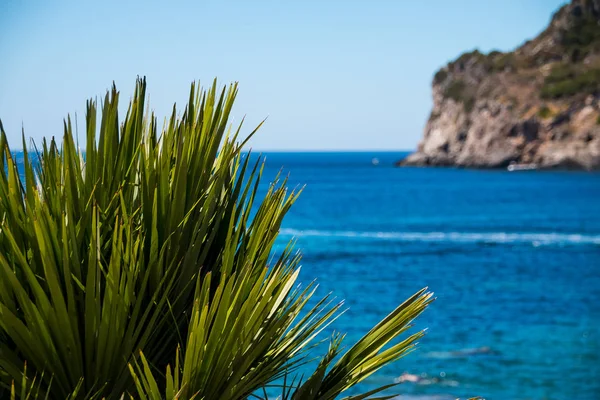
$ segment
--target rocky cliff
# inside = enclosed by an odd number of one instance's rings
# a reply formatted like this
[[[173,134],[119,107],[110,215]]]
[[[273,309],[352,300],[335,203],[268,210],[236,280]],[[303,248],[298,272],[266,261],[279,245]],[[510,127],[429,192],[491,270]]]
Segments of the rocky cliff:
[[[425,166],[451,166],[485,168],[503,168],[516,163],[539,168],[600,169],[600,0],[574,0],[556,12],[546,30],[514,51],[506,53],[496,51],[486,54],[475,51],[462,55],[435,74],[433,82],[433,108],[417,151],[401,161],[398,165]]]

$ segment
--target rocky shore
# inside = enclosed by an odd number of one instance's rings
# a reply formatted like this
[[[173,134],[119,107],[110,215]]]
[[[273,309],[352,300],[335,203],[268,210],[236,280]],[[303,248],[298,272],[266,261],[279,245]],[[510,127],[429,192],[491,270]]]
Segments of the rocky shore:
[[[505,168],[546,169],[550,168],[600,170],[600,0],[574,0],[555,13],[549,26],[538,37],[525,43],[513,52],[494,52],[483,54],[477,51],[466,53],[437,72],[433,81],[433,108],[417,151],[397,163],[401,166],[448,166],[482,168]]]

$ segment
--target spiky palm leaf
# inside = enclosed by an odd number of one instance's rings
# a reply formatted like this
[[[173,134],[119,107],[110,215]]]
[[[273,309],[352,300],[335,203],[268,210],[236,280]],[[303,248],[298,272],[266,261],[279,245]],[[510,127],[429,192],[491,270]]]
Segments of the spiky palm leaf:
[[[176,108],[160,132],[156,117],[145,108],[146,80],[139,80],[123,121],[118,116],[119,95],[114,86],[101,103],[99,117],[95,100],[87,102],[85,151],[78,149],[69,117],[65,122],[61,148],[54,138],[30,155],[24,139],[24,177],[21,177],[0,122],[0,355],[0,381],[6,393],[38,394],[52,399],[105,397],[118,399],[124,392],[143,398],[166,398],[243,399],[300,366],[318,333],[338,315],[341,304],[331,304],[325,298],[310,310],[304,310],[315,288],[297,286],[299,256],[289,247],[270,264],[274,242],[283,218],[299,194],[287,191],[284,181],[274,183],[259,205],[254,203],[263,166],[241,151],[246,141],[238,142],[241,123],[234,132],[228,120],[238,90],[235,84],[218,91],[216,82],[205,92],[192,85],[188,104],[179,118]],[[431,302],[431,295],[421,290],[373,329],[333,365],[340,340],[335,338],[328,353],[312,376],[285,389],[296,399],[331,399],[412,348],[419,332],[384,350],[384,346],[406,330],[412,320]]]

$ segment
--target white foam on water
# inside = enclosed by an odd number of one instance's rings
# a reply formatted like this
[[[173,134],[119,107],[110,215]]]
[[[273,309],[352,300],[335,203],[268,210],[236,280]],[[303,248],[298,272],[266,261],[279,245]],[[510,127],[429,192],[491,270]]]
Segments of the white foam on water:
[[[392,400],[454,400],[457,398],[456,397],[448,395],[427,395],[403,394],[393,398]]]
[[[504,244],[523,243],[535,246],[546,245],[573,245],[577,244],[594,245],[600,245],[600,235],[552,233],[532,233],[484,232],[473,233],[465,232],[381,232],[355,231],[301,230],[285,228],[279,232],[284,236],[307,237],[356,238],[364,238],[411,242],[442,242],[465,243],[481,243]]]

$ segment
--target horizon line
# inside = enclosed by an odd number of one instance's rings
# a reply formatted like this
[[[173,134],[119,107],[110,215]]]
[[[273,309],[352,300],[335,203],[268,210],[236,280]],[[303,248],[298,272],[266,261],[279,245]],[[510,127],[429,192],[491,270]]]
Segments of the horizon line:
[[[398,153],[413,152],[417,149],[259,149],[249,148],[246,150],[255,153],[367,153],[371,152],[386,153]],[[13,148],[9,151],[14,152],[23,152],[24,148]]]
[[[250,151],[255,152],[265,152],[292,153],[356,153],[364,153],[371,152],[390,153],[413,152],[417,149],[354,149],[261,149],[249,148]]]

